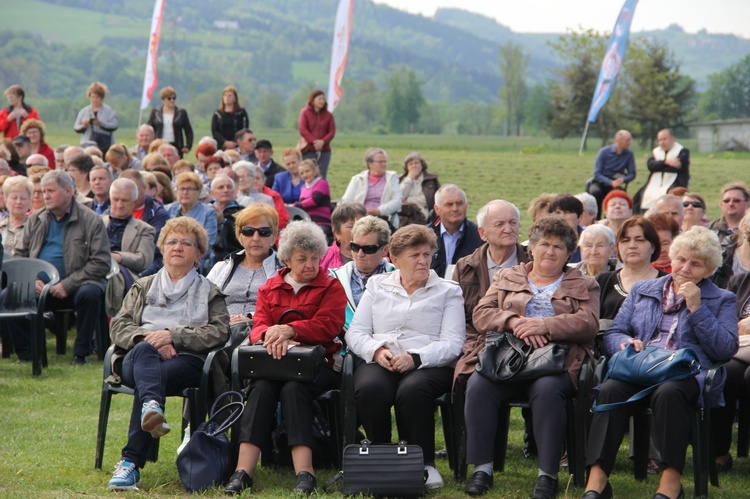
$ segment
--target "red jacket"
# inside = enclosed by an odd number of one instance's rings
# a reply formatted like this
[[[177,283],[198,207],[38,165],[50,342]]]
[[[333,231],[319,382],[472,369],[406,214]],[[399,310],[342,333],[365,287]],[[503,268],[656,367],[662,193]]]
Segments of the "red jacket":
[[[41,154],[47,158],[49,168],[54,169],[56,168],[56,164],[55,160],[54,151],[47,143],[41,143],[38,149],[37,154]]]
[[[333,366],[333,355],[340,350],[340,343],[333,341],[341,332],[344,325],[347,298],[344,289],[337,279],[331,277],[322,271],[307,285],[300,289],[296,296],[291,285],[284,281],[284,276],[289,273],[289,268],[280,270],[275,276],[267,281],[259,290],[256,311],[253,315],[253,326],[250,337],[253,344],[263,339],[268,328],[277,323],[284,311],[291,309],[296,309],[303,313],[308,319],[293,320],[285,323],[293,327],[296,333],[295,341],[309,345],[322,344],[326,349],[326,354],[329,366]]]
[[[327,152],[331,151],[330,144],[334,137],[336,131],[334,117],[325,107],[320,113],[315,113],[311,106],[307,104],[300,112],[298,120],[298,128],[300,134],[309,145],[302,150],[303,153],[311,152],[315,150],[313,144],[314,140],[323,140],[325,143],[321,152]]]
[[[279,220],[279,232],[285,228],[288,224],[290,218],[288,210],[283,200],[283,199],[279,193],[266,186],[265,186],[263,190],[263,194],[270,196],[273,200],[275,208],[277,212]]]
[[[0,109],[0,129],[3,133],[3,137],[11,139],[15,138],[19,133],[19,127],[15,119],[8,119],[8,115],[13,110],[10,106]],[[29,116],[21,120],[21,124],[28,119],[40,119],[40,118],[36,110],[30,106],[23,104]],[[52,165],[54,165],[54,154],[53,156]]]

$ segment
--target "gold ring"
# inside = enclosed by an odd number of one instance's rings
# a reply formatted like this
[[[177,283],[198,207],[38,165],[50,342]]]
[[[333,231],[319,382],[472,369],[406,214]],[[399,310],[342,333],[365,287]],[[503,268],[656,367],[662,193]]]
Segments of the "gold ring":
[[[156,343],[156,341],[153,341],[151,343],[154,347]]]

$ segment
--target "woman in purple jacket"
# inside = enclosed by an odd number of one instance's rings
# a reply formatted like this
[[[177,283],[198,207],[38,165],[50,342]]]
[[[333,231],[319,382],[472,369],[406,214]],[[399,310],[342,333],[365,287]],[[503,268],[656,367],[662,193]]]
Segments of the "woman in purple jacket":
[[[710,400],[702,400],[701,396],[707,370],[712,364],[729,360],[738,348],[735,294],[715,286],[708,278],[721,263],[721,248],[717,234],[703,227],[696,226],[674,240],[670,249],[672,273],[659,279],[643,281],[634,284],[613,323],[604,336],[604,349],[609,356],[631,344],[637,352],[650,345],[671,349],[691,348],[698,354],[702,370],[697,377],[663,383],[646,399],[608,411],[594,413],[586,453],[589,478],[583,499],[612,498],[612,489],[608,480],[613,468],[617,451],[633,411],[648,406],[653,411],[651,441],[659,452],[663,471],[655,499],[683,498],[684,492],[680,480],[685,463],[687,447],[691,439],[691,408],[697,404],[722,405],[723,370],[719,372],[710,392]],[[645,387],[609,378],[603,385],[597,399],[598,405],[624,401]]]
[[[331,223],[330,188],[328,183],[325,179],[321,177],[318,162],[312,159],[306,159],[301,162],[299,166],[299,173],[304,183],[301,189],[299,200],[293,205],[304,210],[310,217],[312,221],[319,225],[326,235],[329,245],[333,239]]]

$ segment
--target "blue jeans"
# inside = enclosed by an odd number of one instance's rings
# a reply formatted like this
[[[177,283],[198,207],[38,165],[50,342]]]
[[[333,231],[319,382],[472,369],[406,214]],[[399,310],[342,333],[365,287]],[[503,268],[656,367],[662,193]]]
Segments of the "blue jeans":
[[[199,385],[204,359],[191,355],[180,355],[169,360],[162,360],[158,350],[152,345],[146,342],[140,342],[126,354],[123,360],[122,371],[123,383],[134,388],[134,398],[129,427],[128,441],[122,451],[122,459],[132,462],[139,468],[144,467],[148,450],[152,442],[152,436],[141,429],[141,412],[143,403],[155,399],[163,409],[167,395],[179,395],[183,389]]]

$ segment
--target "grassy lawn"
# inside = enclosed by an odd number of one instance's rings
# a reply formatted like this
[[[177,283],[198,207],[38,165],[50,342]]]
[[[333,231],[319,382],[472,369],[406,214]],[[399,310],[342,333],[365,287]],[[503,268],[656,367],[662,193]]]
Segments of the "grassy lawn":
[[[17,364],[15,359],[0,359],[0,427],[4,430],[0,443],[0,497],[22,498],[37,497],[47,498],[109,495],[105,487],[126,438],[128,417],[132,399],[121,395],[114,397],[102,472],[93,469],[102,367],[96,360],[82,368],[71,368],[72,337],[65,357],[55,356],[53,338],[49,335],[50,366],[40,378],[32,378],[29,364]],[[430,163],[430,171],[439,174],[442,183],[454,182],[466,188],[470,200],[469,212],[472,219],[481,205],[494,197],[513,201],[525,213],[530,198],[543,191],[579,193],[590,174],[598,143],[590,141],[590,150],[582,156],[577,155],[577,140],[556,141],[528,138],[348,135],[342,133],[335,139],[330,175],[333,198],[340,197],[352,175],[363,169],[363,154],[367,147],[377,145],[387,150],[391,159],[391,169],[401,170],[401,159],[412,150],[422,151]],[[747,179],[750,168],[750,154],[694,154],[691,169],[693,179],[691,187],[707,199],[710,217],[718,217],[719,191],[721,184],[736,178]],[[528,497],[536,478],[536,462],[522,459],[522,425],[519,413],[514,413],[506,472],[495,475],[495,486],[490,497]],[[185,495],[174,465],[175,450],[179,443],[179,432],[175,431],[162,440],[159,463],[148,465],[142,473],[143,488],[138,497],[168,497]],[[643,484],[632,479],[632,467],[627,458],[627,440],[612,480],[617,497],[651,497],[657,488],[657,479],[652,476]],[[288,497],[294,484],[293,471],[259,469],[256,478],[256,497]],[[721,477],[722,488],[709,490],[713,497],[748,497],[750,465],[747,458],[735,461],[735,471]],[[463,487],[451,479],[446,460],[439,460],[438,464],[447,486],[432,497],[463,497]],[[294,132],[257,133],[259,138],[270,138],[278,154],[297,140]],[[78,138],[71,130],[51,127],[48,133],[49,144],[78,143]],[[630,190],[632,195],[645,180],[647,150],[636,149],[639,176]],[[169,400],[167,411],[173,428],[179,428],[180,399]],[[684,484],[689,496],[692,492],[692,463],[689,457]],[[120,140],[132,145],[135,133],[133,129],[117,131]],[[318,477],[322,482],[334,474],[334,470],[319,470]],[[196,137],[208,133],[207,124],[197,124]],[[582,490],[570,488],[569,497],[580,497]],[[562,498],[567,476],[561,474]],[[221,495],[220,490],[206,492],[209,497]],[[522,223],[527,229],[530,221],[524,213]],[[442,447],[442,432],[438,430],[438,448]]]

